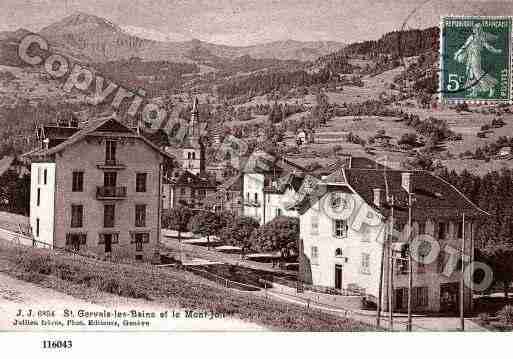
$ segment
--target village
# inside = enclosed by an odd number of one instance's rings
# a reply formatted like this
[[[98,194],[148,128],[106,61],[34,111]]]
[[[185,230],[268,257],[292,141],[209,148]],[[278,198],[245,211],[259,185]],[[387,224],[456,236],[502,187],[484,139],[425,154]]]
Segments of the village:
[[[206,164],[205,145],[209,131],[200,122],[197,97],[192,105],[191,116],[178,146],[160,147],[145,136],[145,128],[139,124],[131,127],[119,120],[115,114],[103,115],[80,123],[74,116],[63,122],[46,125],[38,129],[39,146],[15,161],[17,173],[30,174],[30,218],[11,233],[11,239],[32,247],[74,254],[107,262],[149,263],[160,268],[174,267],[183,269],[229,288],[250,292],[263,290],[281,300],[299,299],[308,306],[313,304],[373,317],[377,311],[377,323],[392,329],[395,314],[404,329],[411,330],[411,319],[405,322],[407,315],[464,317],[474,311],[473,280],[464,282],[463,256],[473,263],[473,239],[477,221],[488,215],[451,184],[427,171],[400,171],[364,157],[345,155],[335,163],[312,171],[287,159],[258,150],[248,154],[232,150],[234,138],[214,139],[220,157],[238,166],[227,179],[215,174],[218,166]],[[442,253],[428,262],[421,261],[430,253],[424,253],[415,261],[409,249],[413,236],[429,236],[441,249],[450,248],[455,252]],[[298,131],[296,141],[301,144],[315,141],[312,131]]]

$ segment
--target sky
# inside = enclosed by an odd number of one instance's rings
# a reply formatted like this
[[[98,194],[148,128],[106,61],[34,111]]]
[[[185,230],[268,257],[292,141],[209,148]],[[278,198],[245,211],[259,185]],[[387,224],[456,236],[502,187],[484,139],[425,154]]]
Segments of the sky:
[[[390,31],[404,28],[424,28],[437,25],[441,14],[474,15],[480,14],[495,15],[513,15],[513,0],[472,2],[456,0],[267,0],[71,0],[0,0],[0,31],[17,29],[21,27],[34,31],[79,11],[103,17],[133,32],[143,32],[148,36],[156,36],[170,40],[182,41],[194,38],[219,44],[242,46],[288,39],[307,41],[338,41],[346,43],[375,39]]]

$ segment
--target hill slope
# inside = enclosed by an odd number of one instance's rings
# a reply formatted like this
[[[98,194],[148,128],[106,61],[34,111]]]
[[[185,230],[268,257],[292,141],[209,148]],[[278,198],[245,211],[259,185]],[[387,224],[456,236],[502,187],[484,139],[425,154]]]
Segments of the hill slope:
[[[236,47],[214,44],[196,40],[178,42],[158,41],[147,39],[132,35],[133,31],[127,31],[115,24],[100,17],[83,13],[76,13],[46,27],[39,31],[41,35],[60,46],[78,49],[93,62],[101,62],[138,57],[147,60],[164,60],[184,62],[192,62],[188,55],[192,51],[204,53],[207,57],[211,55],[226,58],[234,58],[246,55],[256,58],[271,58],[285,60],[311,60],[340,49],[345,45],[337,42],[304,42],[288,40],[258,45],[242,47]]]

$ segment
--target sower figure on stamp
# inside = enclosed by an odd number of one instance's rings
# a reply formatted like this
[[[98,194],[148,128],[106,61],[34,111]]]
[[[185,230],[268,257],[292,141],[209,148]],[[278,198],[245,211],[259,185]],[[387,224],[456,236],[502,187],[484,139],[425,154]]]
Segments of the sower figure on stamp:
[[[483,69],[481,63],[481,52],[485,49],[495,54],[499,54],[503,51],[496,48],[489,44],[489,40],[491,42],[496,40],[498,36],[482,31],[481,24],[478,23],[473,26],[472,33],[467,39],[465,43],[454,55],[454,59],[459,62],[465,64],[466,68],[466,74],[467,78],[466,83],[466,87],[472,89],[472,96],[477,96],[478,92],[485,91],[489,91],[489,96],[492,97],[494,93],[494,89],[498,81],[492,76],[486,73]]]

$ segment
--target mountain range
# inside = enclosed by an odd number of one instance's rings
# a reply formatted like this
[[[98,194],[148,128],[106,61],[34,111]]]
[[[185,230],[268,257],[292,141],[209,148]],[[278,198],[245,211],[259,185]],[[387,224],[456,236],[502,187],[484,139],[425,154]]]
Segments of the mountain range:
[[[232,59],[244,56],[250,56],[256,59],[269,59],[309,61],[338,50],[344,47],[343,43],[328,41],[317,41],[305,42],[292,40],[278,41],[250,46],[230,46],[211,43],[195,39],[183,41],[171,41],[178,37],[171,35],[167,36],[159,32],[135,27],[122,27],[106,19],[97,16],[84,13],[75,13],[41,29],[39,34],[46,38],[53,46],[62,51],[76,57],[79,53],[82,60],[96,63],[119,60],[135,57],[150,61],[164,60],[176,62],[198,62],[198,53],[207,59],[213,56],[223,58]],[[0,35],[0,41],[11,35],[3,31]],[[20,29],[10,34],[23,32],[27,30]]]

